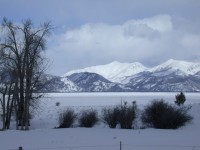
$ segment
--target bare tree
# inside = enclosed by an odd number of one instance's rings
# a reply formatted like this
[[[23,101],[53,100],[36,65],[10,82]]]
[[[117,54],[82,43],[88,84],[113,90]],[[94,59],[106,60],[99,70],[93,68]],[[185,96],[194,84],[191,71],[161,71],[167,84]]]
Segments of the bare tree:
[[[6,95],[8,87],[5,81],[5,75],[3,71],[1,69],[0,80],[0,90],[1,96],[0,100],[2,108],[2,125],[3,123],[2,128],[2,130],[5,130],[6,126],[5,128],[6,124],[5,126],[6,118],[6,103],[5,105],[6,101]]]
[[[13,92],[13,97],[15,104],[16,116],[17,126],[20,125],[22,130],[29,130],[29,122],[30,108],[31,104],[34,100],[38,98],[33,93],[36,92],[36,88],[41,81],[41,76],[44,70],[43,63],[44,63],[44,59],[40,53],[45,49],[46,39],[50,32],[51,26],[50,22],[45,23],[39,27],[35,28],[30,20],[26,20],[20,25],[14,24],[10,21],[4,18],[2,24],[3,30],[5,31],[6,35],[2,41],[0,46],[1,54],[6,61],[6,65],[5,66],[11,70],[12,74],[12,80],[14,84],[12,94]]]
[[[10,127],[11,113],[12,115],[14,100],[12,95],[13,89],[13,79],[11,79],[11,72],[6,69],[6,68],[2,66],[2,62],[1,64],[0,71],[0,95],[1,95],[0,99],[0,103],[2,107],[2,124],[3,122],[2,130],[9,129]]]

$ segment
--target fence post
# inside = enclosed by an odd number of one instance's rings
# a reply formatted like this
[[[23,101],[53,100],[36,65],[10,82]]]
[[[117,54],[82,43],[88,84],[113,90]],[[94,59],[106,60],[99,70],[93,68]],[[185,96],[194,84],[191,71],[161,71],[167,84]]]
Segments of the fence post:
[[[23,150],[21,146],[20,146],[18,150]]]
[[[120,140],[120,150],[122,150],[122,142]]]

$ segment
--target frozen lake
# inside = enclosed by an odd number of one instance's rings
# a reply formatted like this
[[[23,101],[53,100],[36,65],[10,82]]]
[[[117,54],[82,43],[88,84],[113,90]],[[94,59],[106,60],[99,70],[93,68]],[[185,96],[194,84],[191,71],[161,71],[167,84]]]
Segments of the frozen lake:
[[[88,109],[92,109],[90,108],[97,110],[99,114],[100,115],[103,108],[113,106],[119,105],[127,100],[128,104],[132,104],[133,101],[136,101],[138,107],[142,110],[144,106],[145,106],[153,100],[158,100],[162,99],[172,104],[174,104],[175,99],[175,95],[179,94],[178,93],[166,92],[156,92],[152,93],[148,92],[130,92],[126,93],[122,92],[115,92],[111,93],[111,92],[107,93],[103,92],[105,93],[51,93],[45,94],[41,101],[40,102],[40,108],[35,115],[35,117],[33,120],[33,128],[38,128],[38,126],[41,128],[51,128],[56,126],[57,124],[57,120],[60,113],[65,110],[69,107],[75,110],[76,114],[83,110]],[[186,97],[186,101],[185,104],[195,104],[200,104],[200,93],[184,93]],[[56,103],[60,103],[57,106]]]
[[[175,95],[179,94],[178,93],[168,92],[124,92],[113,92],[114,93],[110,92],[106,93],[53,93],[45,94],[45,95],[44,99],[48,101],[58,101],[65,104],[65,105],[72,106],[94,106],[98,105],[99,106],[120,104],[121,102],[128,101],[126,102],[131,103],[136,100],[137,104],[146,104],[153,100],[158,100],[162,99],[171,103],[174,103],[175,99]],[[200,93],[184,93],[186,97],[186,104],[189,104],[200,103]]]
[[[176,93],[53,93],[44,95],[46,96],[41,100],[40,108],[35,113],[33,118],[31,121],[30,131],[24,132],[14,130],[15,128],[15,121],[12,125],[12,130],[5,131],[0,134],[0,149],[9,150],[19,149],[17,148],[22,145],[24,150],[39,150],[46,149],[59,150],[63,149],[68,150],[101,150],[99,149],[114,150],[119,149],[119,144],[121,140],[123,144],[123,150],[131,150],[135,149],[140,150],[182,150],[200,150],[199,140],[200,136],[200,105],[194,103],[200,103],[200,93],[185,93],[187,104],[192,104],[190,113],[194,118],[191,124],[190,124],[177,130],[167,130],[147,128],[147,129],[122,130],[118,128],[114,129],[109,129],[106,125],[101,122],[92,128],[82,128],[78,127],[65,129],[52,129],[59,124],[58,123],[59,114],[69,106],[74,109],[76,113],[80,112],[83,109],[93,108],[98,111],[100,118],[101,116],[101,110],[104,106],[120,104],[122,100],[130,102],[135,101],[141,106],[155,99],[163,99],[172,103],[174,103]],[[60,106],[55,106],[56,102],[60,102]]]

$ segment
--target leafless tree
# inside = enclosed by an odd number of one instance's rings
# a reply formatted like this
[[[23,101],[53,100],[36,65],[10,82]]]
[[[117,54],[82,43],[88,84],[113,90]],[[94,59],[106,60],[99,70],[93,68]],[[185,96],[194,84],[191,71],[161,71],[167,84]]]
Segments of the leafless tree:
[[[12,94],[13,104],[15,107],[17,126],[21,126],[21,130],[29,130],[29,123],[30,107],[33,102],[38,98],[34,93],[37,89],[38,84],[40,84],[41,80],[41,76],[44,71],[44,59],[40,53],[45,49],[46,39],[50,32],[51,26],[50,22],[45,23],[39,27],[35,29],[31,20],[25,20],[21,25],[15,24],[10,21],[8,21],[5,17],[2,22],[2,26],[5,33],[1,42],[0,49],[1,54],[6,63],[4,66],[11,72],[10,75],[13,86],[12,87]]]
[[[14,85],[13,81],[10,77],[9,72],[7,70],[3,69],[2,71],[1,69],[0,76],[0,92],[1,96],[0,100],[2,108],[2,121],[3,125],[2,127],[3,131],[5,129],[9,129],[10,127],[10,123],[11,117],[14,107],[13,108],[14,104],[14,100],[12,95],[13,93],[13,89]]]

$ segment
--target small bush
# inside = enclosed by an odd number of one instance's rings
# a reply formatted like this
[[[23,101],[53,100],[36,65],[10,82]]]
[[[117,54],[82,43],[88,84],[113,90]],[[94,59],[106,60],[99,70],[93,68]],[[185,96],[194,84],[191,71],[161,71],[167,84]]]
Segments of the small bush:
[[[190,121],[193,118],[187,114],[188,111],[189,110],[182,107],[183,108],[178,108],[174,106],[170,105],[162,100],[158,101],[154,101],[149,105],[147,106],[142,114],[142,116],[141,118],[143,123],[144,123],[155,128],[164,129],[176,129],[184,125],[185,125],[185,123]]]
[[[181,93],[176,95],[175,97],[176,99],[175,104],[179,105],[177,106],[183,105],[186,100],[185,96],[182,91]]]
[[[92,127],[97,123],[98,119],[98,115],[97,111],[96,111],[92,109],[90,110],[86,110],[82,111],[78,120],[80,126],[83,127],[89,127],[87,128]]]
[[[74,110],[70,108],[66,108],[68,109],[66,110],[59,115],[59,127],[57,128],[67,128],[71,127],[75,120],[77,116],[74,111]]]
[[[120,109],[119,114],[119,118],[118,122],[119,122],[121,128],[124,129],[131,129],[132,127],[133,121],[136,117],[136,104],[134,101],[132,107],[131,105],[129,106],[128,107],[127,102],[126,102],[120,107],[119,111]]]
[[[116,106],[112,108],[104,108],[102,111],[102,118],[104,122],[105,123],[111,128],[115,128],[117,125],[119,120],[120,110],[118,106]]]
[[[127,105],[127,102],[123,103],[125,104],[119,106],[115,106],[112,108],[104,108],[102,111],[102,118],[105,124],[106,123],[110,128],[114,128],[119,124],[122,129],[131,129],[133,125],[133,122],[136,117],[136,104],[137,103],[133,102],[133,105]]]
[[[60,102],[56,102],[56,106],[60,106]]]

